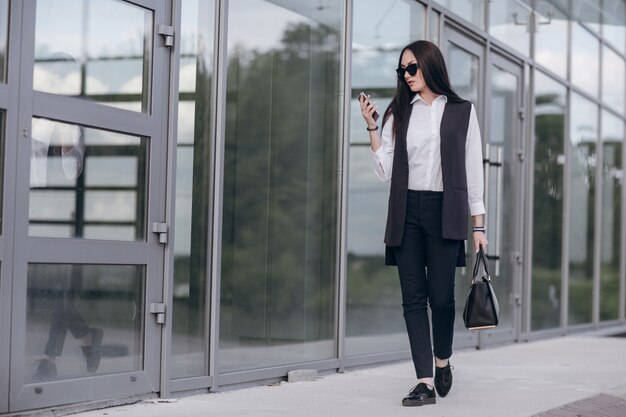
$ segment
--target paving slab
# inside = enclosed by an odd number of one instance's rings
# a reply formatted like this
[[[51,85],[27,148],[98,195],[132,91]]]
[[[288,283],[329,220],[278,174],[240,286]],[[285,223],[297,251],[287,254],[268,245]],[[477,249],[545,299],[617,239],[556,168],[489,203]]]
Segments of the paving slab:
[[[615,396],[604,394],[598,394],[591,397],[571,403],[562,406],[536,415],[536,417],[578,417],[582,416],[587,417],[609,417],[626,416],[626,399],[620,398]]]
[[[76,414],[82,417],[112,416],[117,417],[179,417],[384,417],[408,416],[433,417],[529,417],[582,400],[593,398],[583,406],[593,408],[602,394],[626,400],[626,338],[579,336],[570,336],[481,350],[467,350],[456,352],[451,361],[454,367],[454,385],[448,397],[436,399],[438,404],[420,407],[401,407],[401,399],[415,383],[412,363],[408,361],[347,371],[342,374],[323,375],[312,382],[292,382],[183,397],[170,402],[150,401]],[[611,404],[603,412],[612,408],[619,414],[618,404]],[[625,413],[610,417],[626,417]]]

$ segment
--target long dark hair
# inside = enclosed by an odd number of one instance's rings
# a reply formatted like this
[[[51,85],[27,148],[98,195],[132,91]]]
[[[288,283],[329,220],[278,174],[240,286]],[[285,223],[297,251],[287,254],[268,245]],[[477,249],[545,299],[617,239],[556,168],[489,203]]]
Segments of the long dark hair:
[[[423,40],[418,40],[404,47],[401,52],[398,62],[400,68],[403,53],[409,49],[414,55],[421,71],[425,82],[428,87],[433,93],[446,96],[449,102],[462,102],[467,101],[460,97],[455,93],[450,85],[447,69],[444,59],[439,49],[434,43]],[[397,82],[397,87],[395,95],[391,102],[385,111],[383,119],[383,125],[392,114],[393,116],[393,137],[396,138],[400,132],[406,132],[411,112],[411,108],[410,104],[416,93],[412,92],[403,77],[398,77]]]

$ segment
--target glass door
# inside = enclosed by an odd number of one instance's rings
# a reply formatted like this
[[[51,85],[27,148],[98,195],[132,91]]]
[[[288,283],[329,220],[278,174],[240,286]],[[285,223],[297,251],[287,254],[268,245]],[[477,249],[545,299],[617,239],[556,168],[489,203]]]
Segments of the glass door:
[[[522,66],[494,53],[489,56],[489,64],[485,66],[485,49],[483,45],[469,36],[448,26],[446,30],[446,58],[452,86],[461,97],[472,101],[479,115],[479,123],[482,119],[481,115],[488,115],[482,125],[484,158],[486,222],[489,242],[488,255],[490,261],[490,271],[500,305],[500,324],[496,330],[470,334],[465,336],[478,346],[515,340],[519,328],[520,286],[522,258],[522,196],[523,166],[522,129],[523,123]],[[456,295],[458,317],[462,317],[462,311],[471,278],[471,268],[460,269]],[[472,266],[473,256],[468,249],[468,265]],[[457,320],[457,330],[463,329],[463,320]],[[487,71],[487,77],[483,78],[484,71]],[[469,240],[467,248],[472,248]],[[458,343],[465,342],[461,338]]]
[[[520,291],[522,256],[522,242],[521,237],[523,213],[523,202],[521,193],[523,188],[523,147],[522,142],[523,112],[522,66],[495,53],[491,53],[487,89],[489,99],[487,103],[489,117],[484,134],[486,223],[489,246],[490,271],[500,307],[500,322],[497,329],[483,333],[483,344],[512,341],[516,338],[519,327],[519,311],[521,304]]]
[[[43,0],[23,3],[21,13],[21,51],[16,143],[14,237],[9,411],[13,411],[159,391],[160,323],[164,322],[165,305],[162,301],[164,248],[168,238],[165,217],[167,93],[169,48],[158,32],[165,27],[165,1],[73,0]]]
[[[458,31],[447,25],[444,32],[445,38],[442,49],[446,62],[450,80],[452,86],[459,96],[472,102],[477,112],[482,131],[484,131],[482,120],[482,98],[481,93],[483,85],[484,46]],[[465,331],[462,316],[465,301],[471,280],[473,258],[471,249],[473,244],[468,239],[466,247],[467,264],[470,268],[457,268],[457,276],[455,292],[456,307],[455,338],[455,346],[464,347],[477,346],[479,342],[477,333]],[[470,225],[468,221],[468,237],[470,234]]]

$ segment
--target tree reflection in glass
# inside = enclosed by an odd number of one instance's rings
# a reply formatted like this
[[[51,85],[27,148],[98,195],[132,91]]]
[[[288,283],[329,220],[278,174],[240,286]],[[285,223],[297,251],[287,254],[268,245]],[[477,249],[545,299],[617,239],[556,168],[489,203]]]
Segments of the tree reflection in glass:
[[[614,320],[619,318],[619,307],[620,255],[624,253],[621,247],[620,237],[622,228],[622,221],[623,165],[622,157],[624,136],[624,121],[605,110],[602,115],[602,163],[601,167],[602,185],[601,235],[599,243],[601,247],[600,260],[600,320]]]
[[[569,299],[568,326],[580,323],[588,323],[592,321],[592,306],[594,251],[595,241],[594,236],[596,160],[596,153],[598,133],[597,119],[598,115],[597,105],[576,94],[571,94],[570,117],[570,190],[569,197],[570,205],[569,228]]]
[[[535,82],[535,122],[534,143],[532,259],[531,330],[539,330],[560,326],[562,237],[563,207],[563,174],[565,161],[564,150],[565,118],[565,87],[536,71]]]
[[[224,161],[224,184],[220,332],[220,372],[312,360],[332,358],[335,354],[334,346],[336,242],[339,131],[340,19],[328,20],[329,12],[282,8],[273,2],[240,0],[231,2],[229,14],[229,32],[226,129]],[[333,0],[327,7],[340,13],[341,4]],[[244,23],[253,18],[257,25],[253,31]],[[257,26],[271,25],[267,32]]]

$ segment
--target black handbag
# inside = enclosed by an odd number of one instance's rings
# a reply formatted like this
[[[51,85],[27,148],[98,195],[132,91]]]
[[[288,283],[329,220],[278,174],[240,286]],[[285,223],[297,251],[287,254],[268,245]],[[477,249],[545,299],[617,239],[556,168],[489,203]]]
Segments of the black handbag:
[[[473,272],[473,278],[471,282],[470,289],[466,301],[463,315],[465,327],[470,330],[477,330],[494,328],[498,325],[499,315],[499,307],[497,299],[491,283],[491,279],[489,273],[485,254],[481,245],[475,261]]]

